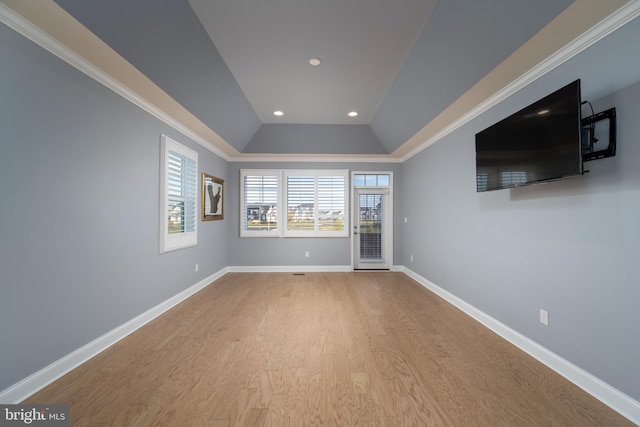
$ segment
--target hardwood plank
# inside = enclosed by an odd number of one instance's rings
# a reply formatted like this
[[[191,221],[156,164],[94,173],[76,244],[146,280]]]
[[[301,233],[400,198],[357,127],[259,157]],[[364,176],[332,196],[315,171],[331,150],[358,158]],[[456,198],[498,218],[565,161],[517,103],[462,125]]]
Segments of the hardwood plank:
[[[355,273],[230,273],[26,400],[30,403],[69,403],[71,408],[71,426],[110,425],[144,426],[151,425],[228,426],[246,425],[287,426],[316,425],[362,426],[464,425],[519,426],[632,426],[633,424],[401,273]]]

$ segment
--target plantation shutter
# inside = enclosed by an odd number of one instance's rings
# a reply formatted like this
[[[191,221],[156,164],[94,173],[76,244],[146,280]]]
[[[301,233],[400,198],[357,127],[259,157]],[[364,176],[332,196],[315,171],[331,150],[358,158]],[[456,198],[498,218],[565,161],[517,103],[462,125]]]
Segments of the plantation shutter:
[[[197,245],[197,218],[198,212],[197,208],[198,170],[197,164],[198,156],[196,152],[177,142],[163,135],[161,139],[162,149],[161,180],[160,227],[160,253],[166,252],[190,246]]]
[[[185,156],[173,151],[169,150],[168,157],[168,206],[167,206],[169,218],[168,233],[172,234],[177,233],[193,232],[196,228],[197,196],[197,169],[195,161]]]
[[[346,180],[346,176],[318,176],[318,230],[335,232],[338,231],[346,231],[345,226],[345,206]]]
[[[243,176],[243,192],[241,222],[241,231],[257,232],[274,231],[278,230],[278,215],[279,183],[278,174],[262,175],[258,175],[249,174]]]
[[[348,193],[348,170],[258,170],[241,170],[241,204],[240,233],[241,237],[349,237]],[[281,227],[277,227],[279,222],[283,223]]]
[[[315,176],[300,176],[294,175],[292,176],[287,176],[287,230],[311,231],[315,231]]]

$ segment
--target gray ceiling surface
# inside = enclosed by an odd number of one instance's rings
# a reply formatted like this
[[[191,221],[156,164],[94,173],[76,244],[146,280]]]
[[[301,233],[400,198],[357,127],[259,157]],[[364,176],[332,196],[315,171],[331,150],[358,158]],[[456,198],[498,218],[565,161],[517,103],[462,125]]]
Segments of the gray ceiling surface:
[[[106,1],[54,0],[64,9],[240,152],[269,153],[376,154],[393,152],[571,4],[571,0],[256,0],[112,0]],[[319,66],[311,66],[308,60],[314,57],[322,59]],[[304,138],[306,125],[314,138]],[[349,111],[358,111],[358,117],[347,117]],[[279,118],[272,114],[281,109],[285,114]]]

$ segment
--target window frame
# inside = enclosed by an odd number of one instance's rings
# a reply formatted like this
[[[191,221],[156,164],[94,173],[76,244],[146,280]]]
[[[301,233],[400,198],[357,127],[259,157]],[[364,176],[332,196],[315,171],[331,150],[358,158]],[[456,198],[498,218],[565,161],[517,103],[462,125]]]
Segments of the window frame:
[[[240,237],[280,237],[283,224],[281,215],[282,197],[282,175],[279,170],[267,169],[241,169],[240,186]],[[248,176],[275,176],[277,179],[277,185],[276,207],[277,211],[276,216],[277,225],[275,229],[271,230],[267,229],[261,230],[249,230],[244,227],[247,208],[245,198],[245,178]]]
[[[353,171],[352,176],[353,188],[391,188],[393,179],[393,172],[379,172],[371,171],[361,172]],[[387,181],[388,180],[386,184],[379,182],[386,177]],[[371,183],[369,178],[375,179],[375,183]]]
[[[349,220],[350,216],[349,201],[349,171],[338,169],[317,169],[315,170],[283,170],[284,200],[286,204],[286,211],[288,216],[288,201],[289,197],[288,177],[295,176],[313,177],[314,187],[314,204],[313,208],[314,230],[301,230],[289,229],[288,225],[288,221],[283,222],[285,226],[283,229],[284,237],[349,237]],[[319,179],[322,177],[340,177],[344,178],[343,202],[344,205],[343,220],[344,225],[342,230],[333,231],[327,230],[320,230],[319,212],[321,207],[319,202],[320,196]]]
[[[160,230],[159,249],[161,254],[197,245],[198,221],[198,153],[195,151],[179,143],[165,135],[161,135],[160,194]],[[194,162],[194,172],[187,177],[183,185],[183,192],[188,193],[185,197],[185,210],[187,215],[192,218],[193,230],[169,233],[169,217],[168,213],[169,201],[169,168],[170,164],[169,159],[169,153],[170,151],[184,158],[188,161]]]
[[[240,237],[283,237],[287,238],[294,237],[349,237],[350,211],[350,182],[349,170],[337,169],[241,169],[240,194]],[[249,230],[245,228],[247,211],[245,196],[245,180],[247,176],[276,176],[278,180],[277,191],[277,221],[278,225],[275,230]],[[289,197],[287,179],[292,176],[313,177],[314,187],[314,203],[313,210],[314,230],[288,230],[288,201]],[[320,177],[330,177],[344,177],[344,208],[343,219],[344,225],[343,229],[335,231],[331,230],[320,230],[319,211],[319,189],[318,182]]]

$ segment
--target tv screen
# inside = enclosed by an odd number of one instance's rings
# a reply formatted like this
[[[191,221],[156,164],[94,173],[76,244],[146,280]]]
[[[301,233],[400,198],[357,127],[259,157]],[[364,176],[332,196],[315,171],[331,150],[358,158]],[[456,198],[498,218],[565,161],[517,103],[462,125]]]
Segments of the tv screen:
[[[580,80],[577,80],[482,131],[476,134],[476,172],[477,191],[481,192],[509,188],[555,180],[583,174],[583,166],[581,146],[581,103]]]

